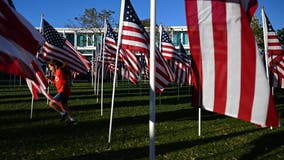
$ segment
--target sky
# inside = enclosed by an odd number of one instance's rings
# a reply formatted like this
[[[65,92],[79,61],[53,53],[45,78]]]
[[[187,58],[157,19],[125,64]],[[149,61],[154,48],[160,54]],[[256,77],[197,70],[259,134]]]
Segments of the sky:
[[[83,15],[85,9],[94,8],[98,11],[107,10],[111,10],[115,12],[113,16],[116,24],[119,22],[121,0],[13,0],[15,6],[18,12],[22,14],[33,26],[38,27],[40,26],[40,21],[42,13],[45,19],[55,28],[61,28],[72,21],[74,21],[74,17],[79,17],[77,16]],[[156,0],[156,23],[160,24],[161,23],[166,26],[186,26],[184,0]],[[258,0],[258,8],[255,14],[261,21],[261,7],[264,5],[265,11],[275,30],[284,28],[284,19],[283,15],[284,4],[284,0]],[[130,0],[137,13],[140,20],[142,20],[150,17],[150,0]]]

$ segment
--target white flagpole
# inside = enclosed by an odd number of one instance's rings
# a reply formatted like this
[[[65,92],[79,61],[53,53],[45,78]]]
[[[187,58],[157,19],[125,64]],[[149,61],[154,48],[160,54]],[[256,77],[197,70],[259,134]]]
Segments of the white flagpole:
[[[104,54],[105,42],[107,29],[106,18],[105,16],[104,21],[104,35],[102,43],[103,41],[102,53],[101,51],[102,55],[102,68],[101,83],[101,116],[103,116],[103,88],[104,80],[103,82],[104,78]]]
[[[102,49],[103,44],[102,44],[103,42],[103,38],[101,38],[100,47],[100,56],[102,56],[101,58],[103,59],[103,47]],[[98,80],[97,93],[97,104],[99,101],[98,102],[99,91],[99,85],[100,85],[99,81],[100,75],[99,77],[98,75]],[[102,65],[101,70],[102,73],[104,69]],[[101,35],[102,36],[103,36],[102,32]],[[103,78],[102,76],[101,79]],[[97,74],[99,75],[99,73]]]
[[[94,59],[94,53],[92,53],[91,64],[92,64],[91,69],[91,76],[92,88],[94,85],[94,62],[95,64]]]
[[[264,7],[262,7],[261,10],[262,14],[263,30],[264,46],[264,53],[265,59],[266,71],[266,75],[269,80],[269,75],[268,60],[268,56],[267,58],[268,54],[268,35],[267,30],[268,32],[267,25],[267,21],[264,10]],[[273,85],[274,85],[273,83],[271,89],[272,95],[274,95],[273,89]],[[270,127],[271,131],[273,129],[272,126]]]
[[[150,99],[150,110],[149,129],[149,137],[150,141],[149,146],[149,158],[150,160],[154,160],[155,158],[155,98],[156,100],[155,91],[155,34],[156,14],[156,0],[151,0],[150,11],[150,55]]]
[[[268,45],[267,33],[268,35],[267,30],[267,23],[264,11],[264,7],[262,7],[261,12],[262,10],[262,14],[263,30],[264,46],[264,53],[265,59],[266,71],[266,75],[268,79],[269,77],[268,63],[268,59],[267,54],[268,48],[267,43]]]
[[[125,0],[121,0],[121,6],[120,15],[119,30],[118,35],[117,48],[116,52],[115,67],[113,82],[113,90],[112,95],[111,110],[110,117],[109,132],[108,143],[110,143],[111,139],[112,122],[113,114],[114,97],[115,91],[116,82],[117,74],[117,68],[118,56],[120,48],[121,40],[122,29],[124,13]]]
[[[201,107],[199,107],[198,110],[198,136],[201,136]]]
[[[32,95],[31,105],[30,118],[31,119],[32,119],[33,111],[34,97],[34,95]]]
[[[162,54],[162,26],[160,23],[159,28],[159,34],[160,32],[159,39],[159,50]],[[161,93],[159,93],[159,105],[161,105]],[[156,12],[156,11],[155,10],[155,12]]]
[[[33,109],[34,101],[34,95],[32,95],[31,107],[30,118],[31,120],[32,118]],[[42,31],[42,24],[44,16],[44,14],[41,14],[41,17],[39,30],[40,34]],[[36,58],[38,58],[38,53],[40,52],[37,52]],[[48,91],[47,93],[49,93],[49,86],[47,87]],[[47,105],[48,103],[48,98],[47,100]]]
[[[41,14],[41,17],[39,30],[40,34],[42,31],[42,25],[44,17],[44,14]],[[47,93],[49,93],[49,89],[50,89],[48,84],[47,89]],[[49,99],[47,97],[46,102],[48,104]],[[48,68],[46,65],[46,72],[48,72]],[[38,53],[37,51],[37,56],[36,56],[38,59]],[[48,83],[49,85],[49,82]]]
[[[97,78],[96,80],[97,76],[97,73],[98,75],[97,70],[98,62],[98,58],[97,53],[95,56],[94,54],[96,53],[93,53],[94,56],[93,65],[96,65],[94,66],[95,68],[94,69],[96,74],[94,74],[94,93],[96,96],[96,86]],[[98,46],[97,44],[96,48],[96,52],[97,52]]]
[[[96,92],[96,95],[97,95],[97,103],[98,103],[98,96],[99,96],[99,85],[100,85],[99,80],[100,80],[100,72],[101,70],[98,69],[97,70],[98,73],[97,73],[97,84],[96,85],[98,86],[96,88],[97,90],[96,90],[97,92]],[[98,61],[100,58],[98,58]],[[100,52],[101,53],[101,52]],[[101,55],[101,54],[100,55]]]

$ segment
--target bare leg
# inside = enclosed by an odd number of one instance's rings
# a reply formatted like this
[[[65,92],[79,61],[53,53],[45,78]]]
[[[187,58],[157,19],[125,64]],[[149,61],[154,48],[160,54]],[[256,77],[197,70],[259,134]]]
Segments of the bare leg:
[[[61,111],[57,106],[54,100],[50,100],[52,101],[49,101],[49,106],[55,110],[56,111],[60,113]]]

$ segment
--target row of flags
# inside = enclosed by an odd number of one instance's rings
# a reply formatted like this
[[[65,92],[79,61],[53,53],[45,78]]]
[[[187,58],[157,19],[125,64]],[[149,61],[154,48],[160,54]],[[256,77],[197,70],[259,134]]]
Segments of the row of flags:
[[[132,83],[137,84],[139,76],[143,73],[148,73],[149,67],[149,43],[150,43],[148,34],[142,25],[132,5],[129,0],[126,0],[125,3],[123,23],[122,22],[121,42],[117,42],[118,38],[117,35],[107,21],[106,22],[105,33],[106,31],[104,54],[104,58],[107,62],[111,61],[113,64],[115,61],[115,56],[117,48],[117,43],[120,43],[119,54],[119,61],[124,64],[128,71],[129,75],[129,79]],[[156,48],[156,63],[157,61],[156,70],[156,91],[161,93],[167,85],[175,80],[179,84],[190,84],[190,60],[183,48],[183,53],[178,51],[170,40],[168,34],[164,30],[159,34],[162,35],[160,42],[161,46],[160,49]]]
[[[179,84],[190,84],[192,79],[194,89],[193,96],[193,106],[198,106],[210,111],[230,116],[263,126],[280,126],[272,96],[268,79],[266,75],[266,70],[260,58],[253,33],[249,23],[257,7],[257,0],[219,1],[185,0],[187,22],[191,52],[190,58],[185,52],[182,45],[178,51],[171,41],[166,31],[161,26],[160,33],[160,47],[155,49],[156,64],[155,69],[155,85],[157,93],[161,93],[166,86],[174,81]],[[33,27],[10,5],[11,1],[3,0],[0,4],[1,21],[0,30],[0,63],[0,70],[12,74],[16,74],[25,77],[31,90],[46,94],[45,91],[47,84],[36,55],[44,60],[57,59],[68,64],[71,69],[78,73],[86,74],[90,68],[90,64],[85,57],[74,48],[71,43],[60,35],[46,20],[42,20],[42,35]],[[150,40],[148,34],[142,25],[130,1],[126,0],[123,10],[122,32],[118,34],[114,32],[109,23],[105,21],[105,32],[103,56],[108,68],[113,70],[116,54],[119,53],[119,63],[123,63],[128,72],[128,79],[136,85],[142,72],[149,73],[149,57]],[[275,86],[283,87],[283,51],[272,27],[269,21],[265,15],[267,30],[264,35],[267,36],[267,62],[274,81]]]
[[[185,0],[187,22],[192,59],[181,53],[176,50],[165,30],[161,27],[160,36],[160,48],[155,49],[156,60],[155,73],[155,83],[156,91],[161,93],[166,86],[175,80],[178,83],[183,84],[190,80],[193,80],[193,106],[203,107],[206,110],[229,116],[253,123],[265,127],[272,126],[277,127],[280,125],[270,87],[269,80],[266,75],[266,69],[259,54],[254,35],[250,25],[252,17],[257,7],[257,0],[223,1],[211,1]],[[119,43],[120,55],[121,60],[126,64],[129,74],[129,78],[135,85],[142,67],[138,60],[137,53],[143,53],[149,69],[149,37],[141,23],[130,1],[131,0],[125,0],[125,5],[123,11],[123,17],[121,37],[121,42],[117,42],[117,37],[115,42]],[[283,67],[280,65],[276,65],[275,60],[269,61],[269,65],[273,65],[271,72],[275,75],[282,71]],[[283,57],[282,55],[277,58],[277,63],[281,64]],[[278,81],[282,78],[280,74]]]

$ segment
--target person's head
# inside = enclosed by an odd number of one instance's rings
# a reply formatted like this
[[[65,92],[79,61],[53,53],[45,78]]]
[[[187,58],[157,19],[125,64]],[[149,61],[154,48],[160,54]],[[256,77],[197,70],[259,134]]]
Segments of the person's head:
[[[62,66],[61,62],[60,62],[56,60],[53,59],[48,62],[48,66],[49,70],[51,70],[53,72],[57,69],[61,67]]]

